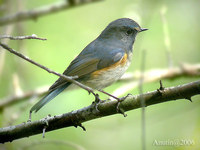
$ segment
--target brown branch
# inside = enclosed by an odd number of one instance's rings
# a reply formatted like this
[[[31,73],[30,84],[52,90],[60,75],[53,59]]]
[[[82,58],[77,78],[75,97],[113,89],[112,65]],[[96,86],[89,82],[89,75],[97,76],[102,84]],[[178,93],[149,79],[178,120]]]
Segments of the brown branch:
[[[80,1],[74,0],[63,0],[63,2],[61,3],[56,3],[49,6],[47,6],[40,8],[36,8],[32,10],[18,12],[15,14],[5,16],[1,18],[0,19],[0,26],[1,26],[12,23],[26,20],[30,19],[34,19],[34,20],[38,18],[39,17],[49,14],[54,13],[59,11],[68,9],[76,7],[81,5],[91,3],[89,2],[93,2],[102,1],[100,0],[78,0]]]
[[[179,67],[175,67],[168,69],[153,69],[145,72],[144,75],[145,78],[144,83],[151,82],[153,82],[165,79],[173,79],[181,77],[199,77],[200,75],[200,64],[185,64]],[[0,110],[1,110],[6,107],[14,104],[28,99],[34,96],[40,96],[44,95],[47,91],[48,90],[48,86],[44,86],[46,87],[40,87],[30,91],[25,92],[20,95],[14,95],[0,99]],[[137,80],[141,77],[141,73],[138,71],[133,72],[135,73],[127,73],[118,81],[121,82],[130,82],[130,81],[134,82],[138,82]]]
[[[45,127],[45,132],[47,132],[66,127],[75,126],[82,126],[81,123],[91,120],[115,114],[117,114],[116,107],[118,103],[117,101],[105,101],[107,102],[100,103],[97,110],[95,105],[93,104],[87,107],[67,113],[60,115],[51,117],[49,116],[40,120],[32,122],[23,123],[18,125],[0,128],[0,143],[11,141],[22,138],[27,137],[38,134],[41,134]],[[122,103],[121,101],[120,107],[125,111],[133,110],[134,109],[141,108],[140,102],[142,98],[144,99],[146,106],[157,104],[174,100],[185,99],[191,100],[192,96],[200,94],[200,80],[198,81],[189,83],[182,85],[177,86],[163,89],[162,92],[158,90],[135,96],[128,96]]]

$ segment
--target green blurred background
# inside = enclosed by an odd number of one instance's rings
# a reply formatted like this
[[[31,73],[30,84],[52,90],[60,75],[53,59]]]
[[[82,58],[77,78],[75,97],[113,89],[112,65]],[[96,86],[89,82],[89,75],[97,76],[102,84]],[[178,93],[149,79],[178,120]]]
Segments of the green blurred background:
[[[37,20],[30,20],[17,24],[12,35],[29,35],[33,34],[49,39],[46,41],[33,40],[17,41],[9,41],[9,45],[15,49],[20,51],[35,61],[56,71],[62,73],[73,59],[89,43],[96,38],[105,27],[113,20],[123,17],[128,17],[134,19],[143,27],[150,29],[138,35],[134,48],[133,62],[128,71],[132,72],[140,69],[142,57],[142,50],[146,50],[145,70],[160,68],[168,68],[168,63],[166,53],[166,47],[164,43],[165,36],[163,32],[163,23],[160,12],[163,7],[168,8],[165,16],[168,23],[169,37],[171,44],[170,53],[172,57],[173,65],[177,66],[184,62],[185,63],[195,64],[200,63],[200,1],[196,0],[177,0],[173,1],[159,0],[104,0],[104,1],[85,5],[38,18]],[[55,142],[54,140],[70,142],[80,146],[88,150],[110,150],[108,149],[123,150],[141,149],[141,109],[126,112],[129,116],[125,118],[121,115],[115,115],[90,121],[83,124],[88,131],[83,132],[81,128],[70,127],[46,133],[46,138],[42,140],[42,134],[33,136],[2,145],[0,147],[10,150],[20,149],[41,150],[46,149],[50,150],[57,149],[74,150],[75,148],[68,145]],[[147,149],[200,149],[200,96],[195,96],[192,103],[186,100],[176,101],[154,105],[146,108],[146,143]],[[50,86],[57,78],[57,76],[49,74],[45,71],[7,52],[6,51],[5,56],[4,68],[0,75],[0,99],[14,94],[13,83],[13,74],[17,75],[19,79],[19,83],[23,91],[29,91],[46,85]],[[78,109],[90,105],[94,98],[85,91],[80,89],[61,94],[48,104],[36,114],[33,114],[33,120],[37,120],[46,116],[49,114],[56,115]],[[26,101],[21,102],[4,109],[0,114],[0,127],[19,124],[27,120],[29,109],[40,98],[36,98],[31,104]],[[10,0],[12,5],[13,12],[19,8],[26,9],[30,9],[45,5],[51,4],[58,1],[54,0],[37,1],[33,0],[22,0],[16,1]],[[169,140],[174,141],[190,140],[195,143],[190,146],[155,146],[154,141],[165,141]],[[164,87],[174,86],[200,79],[181,77],[174,80],[163,80]],[[155,90],[159,87],[159,82],[144,84],[144,92]],[[111,93],[125,83],[119,82],[105,89]],[[126,93],[138,94],[138,87]],[[107,97],[104,95],[100,95],[102,99]],[[3,26],[0,31],[3,33]],[[4,51],[1,49],[0,54]],[[20,2],[20,6],[16,4]]]

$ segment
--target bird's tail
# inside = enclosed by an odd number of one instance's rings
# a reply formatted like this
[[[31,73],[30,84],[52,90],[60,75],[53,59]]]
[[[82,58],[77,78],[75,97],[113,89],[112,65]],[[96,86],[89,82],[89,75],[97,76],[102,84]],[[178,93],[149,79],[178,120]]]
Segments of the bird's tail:
[[[38,102],[31,108],[30,112],[36,111],[34,112],[36,112],[40,109],[46,104],[54,98],[59,94],[72,83],[67,83],[65,84],[60,87],[56,88],[56,89],[51,91]]]

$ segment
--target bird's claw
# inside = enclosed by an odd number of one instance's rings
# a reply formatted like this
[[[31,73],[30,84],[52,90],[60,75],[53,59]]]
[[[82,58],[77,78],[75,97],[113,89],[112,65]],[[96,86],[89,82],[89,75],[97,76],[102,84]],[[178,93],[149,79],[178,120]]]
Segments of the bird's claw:
[[[120,113],[125,117],[128,115],[124,113],[126,112],[121,108],[120,109],[120,105],[123,100],[119,99],[121,100],[116,100],[118,101],[117,104],[116,109],[118,113]]]
[[[92,102],[92,103],[94,106],[97,112],[100,112],[98,108],[98,106],[100,103],[104,103],[105,101],[106,100],[102,100],[100,99],[98,94],[93,94],[95,97],[95,101]]]
[[[127,113],[126,115],[124,109],[120,108],[121,101],[122,102],[129,96],[133,94],[126,94],[128,95],[121,98],[118,98],[117,101],[118,101],[117,104],[116,109],[118,113],[121,113],[125,118],[127,115]]]

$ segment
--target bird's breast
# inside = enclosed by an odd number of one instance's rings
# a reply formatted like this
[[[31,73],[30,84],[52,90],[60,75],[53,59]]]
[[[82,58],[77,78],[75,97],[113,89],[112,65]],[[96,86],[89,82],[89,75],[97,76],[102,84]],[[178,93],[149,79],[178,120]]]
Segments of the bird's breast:
[[[119,79],[125,72],[128,68],[130,64],[131,60],[131,54],[128,55],[126,54],[125,53],[124,57],[117,62],[107,67],[96,71],[91,74],[90,78],[85,84],[95,89],[102,89],[110,85]]]

